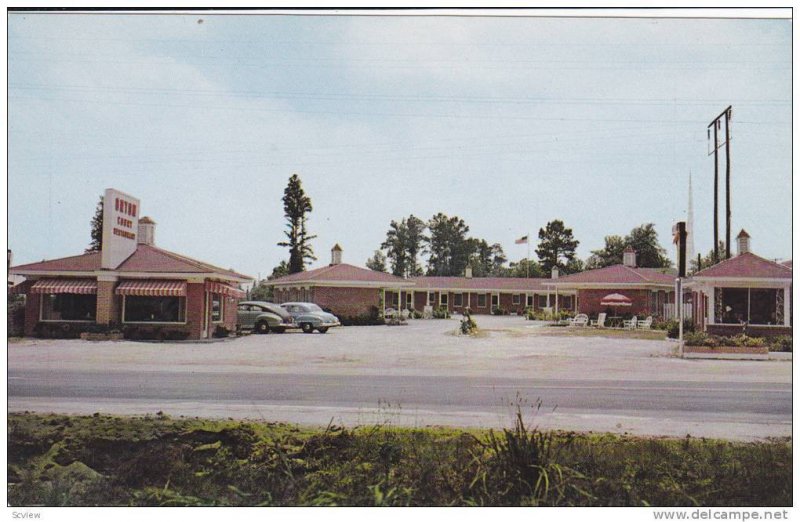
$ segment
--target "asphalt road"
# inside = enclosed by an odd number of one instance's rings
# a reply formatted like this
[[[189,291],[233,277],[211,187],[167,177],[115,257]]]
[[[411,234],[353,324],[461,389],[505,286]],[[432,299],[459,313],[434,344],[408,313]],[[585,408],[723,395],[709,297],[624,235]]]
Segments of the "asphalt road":
[[[517,402],[543,427],[681,436],[686,435],[745,439],[791,435],[792,400],[791,383],[726,382],[554,379],[449,376],[437,377],[410,375],[331,375],[166,371],[78,371],[54,367],[47,369],[9,369],[9,408],[83,413],[106,412],[134,414],[163,412],[174,415],[224,416],[319,424],[332,420],[345,424],[383,422],[411,425],[442,424],[469,426],[498,426],[510,423]]]

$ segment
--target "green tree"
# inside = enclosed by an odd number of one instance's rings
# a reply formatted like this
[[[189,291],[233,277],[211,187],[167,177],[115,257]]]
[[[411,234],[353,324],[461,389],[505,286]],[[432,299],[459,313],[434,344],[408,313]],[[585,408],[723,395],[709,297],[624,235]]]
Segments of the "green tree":
[[[536,260],[523,259],[518,262],[513,262],[509,263],[509,267],[505,269],[502,275],[506,277],[523,278],[527,277],[534,278],[548,277],[551,275],[545,272]]]
[[[307,227],[308,214],[313,210],[311,199],[304,192],[300,178],[297,174],[293,174],[290,178],[284,193],[283,201],[288,230],[284,231],[288,241],[278,243],[278,246],[289,247],[290,253],[288,265],[289,273],[304,272],[306,260],[316,260],[310,242],[315,237],[308,234]]]
[[[672,266],[672,262],[667,256],[667,251],[658,243],[658,236],[653,223],[647,223],[634,228],[626,238],[626,246],[632,247],[636,252],[636,263],[638,267],[668,268]]]
[[[490,245],[484,239],[473,239],[473,252],[469,264],[473,271],[474,277],[505,277],[508,269],[503,265],[507,262],[507,259],[501,245],[497,243]]]
[[[90,234],[91,240],[89,247],[84,252],[98,252],[102,250],[102,244],[103,240],[102,236],[103,226],[103,222],[104,198],[101,196],[97,205],[95,213],[91,221],[91,230]]]
[[[423,271],[418,261],[418,256],[423,250],[428,237],[425,235],[426,223],[412,214],[406,220],[406,233],[405,242],[407,270],[407,276],[418,276],[422,275]]]
[[[272,301],[274,296],[273,287],[269,282],[284,276],[289,275],[289,264],[283,259],[278,265],[273,268],[271,275],[264,279],[258,280],[249,293],[249,300]]]
[[[561,272],[565,272],[569,263],[575,259],[575,251],[580,241],[575,240],[571,229],[565,227],[563,221],[559,220],[554,220],[546,224],[545,228],[539,230],[539,243],[536,249],[536,253],[540,261],[543,270],[548,274],[553,266],[557,266]]]
[[[427,271],[427,275],[446,276],[462,276],[475,249],[475,240],[468,238],[469,228],[462,219],[455,216],[451,218],[442,213],[438,213],[427,223],[430,235],[427,239],[427,248],[429,255]]]
[[[408,230],[406,220],[404,218],[399,222],[392,220],[386,235],[386,239],[381,245],[381,249],[386,249],[389,262],[392,270],[392,274],[399,277],[405,277],[408,265],[408,253],[407,249],[408,239]]]
[[[623,251],[628,247],[632,247],[637,253],[637,267],[668,268],[672,266],[672,262],[667,256],[667,251],[658,243],[658,236],[653,223],[648,223],[634,228],[623,238],[617,235],[606,236],[604,248],[593,251],[586,265],[591,268],[599,268],[623,263]]]
[[[386,257],[381,250],[376,250],[373,256],[366,261],[366,267],[374,271],[383,272],[387,272],[386,265]]]
[[[714,256],[714,251],[712,248],[706,256],[701,256],[699,266],[696,256],[693,260],[688,260],[689,268],[689,273],[691,274],[712,266],[716,263]],[[724,259],[725,245],[725,241],[719,240],[718,247],[720,253],[720,257]]]

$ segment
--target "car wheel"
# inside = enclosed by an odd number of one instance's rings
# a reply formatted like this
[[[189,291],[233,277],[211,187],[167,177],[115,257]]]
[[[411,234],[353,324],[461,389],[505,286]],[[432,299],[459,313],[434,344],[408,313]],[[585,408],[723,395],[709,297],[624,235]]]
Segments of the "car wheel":
[[[254,329],[257,334],[268,334],[270,330],[268,323],[264,321],[260,321],[255,325]]]
[[[322,327],[318,328],[318,330],[321,334],[325,334],[328,330],[330,328],[326,327]]]
[[[309,323],[303,323],[301,326],[302,331],[305,333],[309,334],[313,333],[313,326]]]

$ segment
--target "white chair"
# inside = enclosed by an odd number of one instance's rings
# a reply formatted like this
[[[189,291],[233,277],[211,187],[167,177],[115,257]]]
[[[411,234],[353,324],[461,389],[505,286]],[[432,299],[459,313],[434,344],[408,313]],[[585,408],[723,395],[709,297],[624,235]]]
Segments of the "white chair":
[[[637,316],[632,316],[634,317],[630,320],[624,320],[623,323],[623,328],[628,329],[636,329],[637,325]]]
[[[587,326],[589,320],[587,314],[579,314],[572,318],[569,322],[568,326],[573,327],[583,327]]]
[[[600,328],[604,328],[607,315],[606,313],[599,313],[598,316],[597,320],[595,320],[591,321],[590,325],[596,327]]]
[[[402,319],[408,319],[411,315],[411,314],[410,310],[406,309],[403,309],[400,313]]]
[[[384,313],[384,317],[387,318],[391,318],[397,315],[397,311],[393,308],[386,308]]]
[[[648,316],[644,321],[641,321],[637,323],[636,327],[639,329],[647,330],[651,329],[652,324],[653,322],[653,318],[652,316]]]
[[[432,319],[433,317],[433,307],[430,305],[425,305],[423,309],[423,318],[426,319]]]

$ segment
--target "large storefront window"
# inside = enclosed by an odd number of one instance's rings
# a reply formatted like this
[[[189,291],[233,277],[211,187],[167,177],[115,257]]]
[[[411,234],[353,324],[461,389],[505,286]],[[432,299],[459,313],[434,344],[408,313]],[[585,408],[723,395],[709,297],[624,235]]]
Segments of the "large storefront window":
[[[216,294],[211,294],[211,322],[222,322],[223,312],[222,298],[221,294]]]
[[[181,323],[185,322],[185,297],[161,297],[139,296],[126,296],[124,303],[124,322],[136,322]]]
[[[97,299],[96,294],[72,294],[62,293],[60,294],[46,294],[42,296],[41,320],[45,321],[95,321],[96,317]]]
[[[758,289],[736,288],[717,288],[718,296],[718,302],[716,322],[726,324],[740,324],[745,322],[757,325],[774,325],[779,324],[778,315],[778,301],[782,295],[783,289]]]

